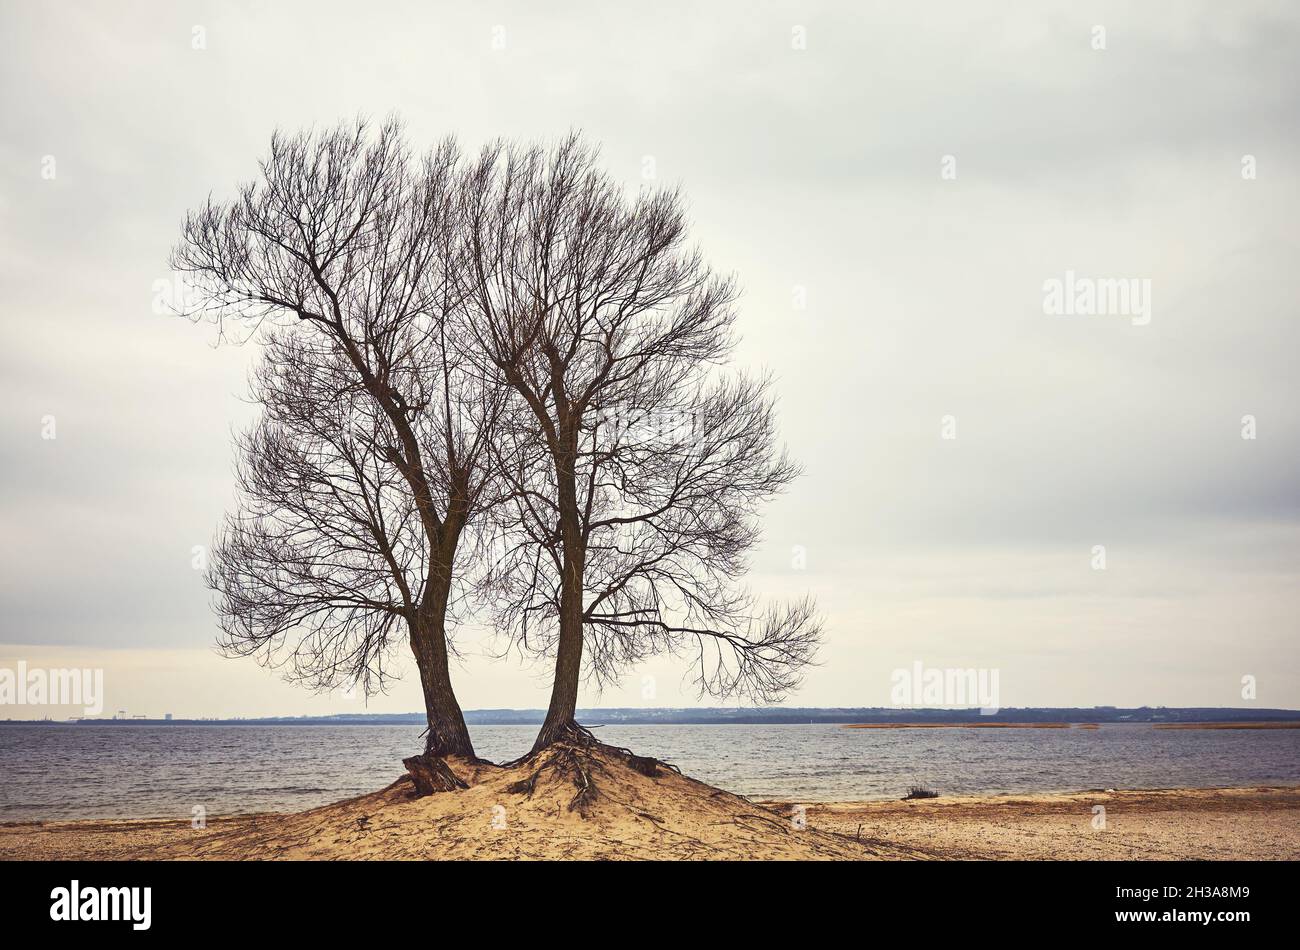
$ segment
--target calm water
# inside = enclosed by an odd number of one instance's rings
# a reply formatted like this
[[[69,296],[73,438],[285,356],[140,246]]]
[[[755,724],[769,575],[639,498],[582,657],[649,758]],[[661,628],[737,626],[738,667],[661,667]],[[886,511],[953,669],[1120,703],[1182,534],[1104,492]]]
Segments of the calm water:
[[[600,739],[670,761],[693,777],[751,797],[804,801],[897,798],[912,784],[925,784],[947,794],[1186,786],[1300,784],[1300,730],[1157,730],[1145,725],[1111,725],[1096,729],[992,729],[852,730],[830,725],[621,726],[599,729]],[[379,789],[403,773],[399,759],[421,749],[418,726],[134,726],[0,725],[0,820],[108,817],[189,816],[194,805],[204,805],[209,815],[271,810],[298,810]],[[528,751],[537,728],[532,726],[471,727],[478,753],[502,762]]]

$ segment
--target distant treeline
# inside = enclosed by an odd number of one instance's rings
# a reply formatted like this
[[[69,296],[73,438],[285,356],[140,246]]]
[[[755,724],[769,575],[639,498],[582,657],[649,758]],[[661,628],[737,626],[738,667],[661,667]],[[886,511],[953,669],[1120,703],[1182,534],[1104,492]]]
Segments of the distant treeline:
[[[766,708],[606,708],[577,710],[579,721],[588,726],[677,724],[682,725],[750,724],[761,725],[824,723],[1056,722],[1079,723],[1166,723],[1300,721],[1300,710],[1209,707],[1141,707],[1137,708],[1097,707],[1007,708],[985,716],[977,709],[808,708]],[[184,720],[132,719],[83,719],[79,723],[125,725],[425,725],[424,713],[399,714],[345,714],[322,716]],[[545,709],[466,710],[465,719],[469,725],[538,725],[545,719]]]

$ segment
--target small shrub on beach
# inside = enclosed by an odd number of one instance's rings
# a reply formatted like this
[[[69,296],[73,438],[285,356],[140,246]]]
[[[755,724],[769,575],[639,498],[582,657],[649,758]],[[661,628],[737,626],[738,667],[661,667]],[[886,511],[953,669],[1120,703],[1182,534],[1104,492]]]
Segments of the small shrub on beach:
[[[931,799],[939,797],[938,791],[921,786],[912,786],[903,800],[922,799]]]

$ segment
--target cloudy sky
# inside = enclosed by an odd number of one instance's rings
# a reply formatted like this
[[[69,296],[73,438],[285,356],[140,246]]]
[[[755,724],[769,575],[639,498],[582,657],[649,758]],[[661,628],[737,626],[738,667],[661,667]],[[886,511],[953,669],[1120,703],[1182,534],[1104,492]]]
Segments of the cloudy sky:
[[[153,312],[153,295],[185,209],[250,177],[272,131],[399,111],[420,146],[453,132],[471,149],[495,135],[550,138],[576,127],[601,143],[608,170],[635,188],[648,173],[689,193],[698,241],[718,270],[738,272],[744,286],[739,363],[776,374],[785,436],[808,474],[770,510],[751,581],[774,596],[814,592],[827,614],[828,642],[795,704],[888,705],[892,670],[912,665],[999,669],[1002,705],[1300,705],[1300,409],[1297,251],[1300,14],[1290,3],[805,3],[507,4],[69,3],[0,5],[0,665],[104,667],[110,710],[186,716],[357,711],[360,698],[310,695],[248,661],[217,658],[209,596],[191,562],[233,500],[231,433],[254,417],[242,395],[257,345],[216,348],[212,330]],[[492,643],[467,630],[455,686],[465,708],[546,706],[549,669],[487,658]],[[1067,276],[1150,281],[1149,314],[1046,314],[1044,284]],[[583,695],[582,705],[695,705],[676,660],[631,671],[621,689]],[[420,709],[418,685],[409,677],[371,710]],[[1242,676],[1257,677],[1257,699],[1242,699]]]

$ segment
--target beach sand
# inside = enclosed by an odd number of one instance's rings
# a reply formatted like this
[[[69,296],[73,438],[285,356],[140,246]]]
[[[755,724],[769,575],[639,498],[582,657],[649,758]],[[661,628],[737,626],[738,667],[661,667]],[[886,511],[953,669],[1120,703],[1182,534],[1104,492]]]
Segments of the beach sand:
[[[911,801],[819,804],[807,807],[808,825],[832,832],[883,838],[895,845],[916,848],[937,859],[1030,860],[1295,860],[1300,857],[1300,788],[1259,788],[1134,790],[995,796],[965,796]],[[1094,828],[1096,806],[1104,807],[1104,827]]]
[[[823,860],[972,859],[1300,859],[1300,788],[1188,789],[958,797],[902,802],[836,803],[755,803],[660,767],[648,776],[608,751],[557,749],[542,760],[506,768],[484,763],[457,762],[454,769],[471,787],[415,798],[409,776],[378,792],[296,814],[265,814],[214,819],[198,830],[185,820],[92,820],[0,825],[0,859],[508,859],[819,859]],[[1105,807],[1105,828],[1097,827],[1096,805]]]

